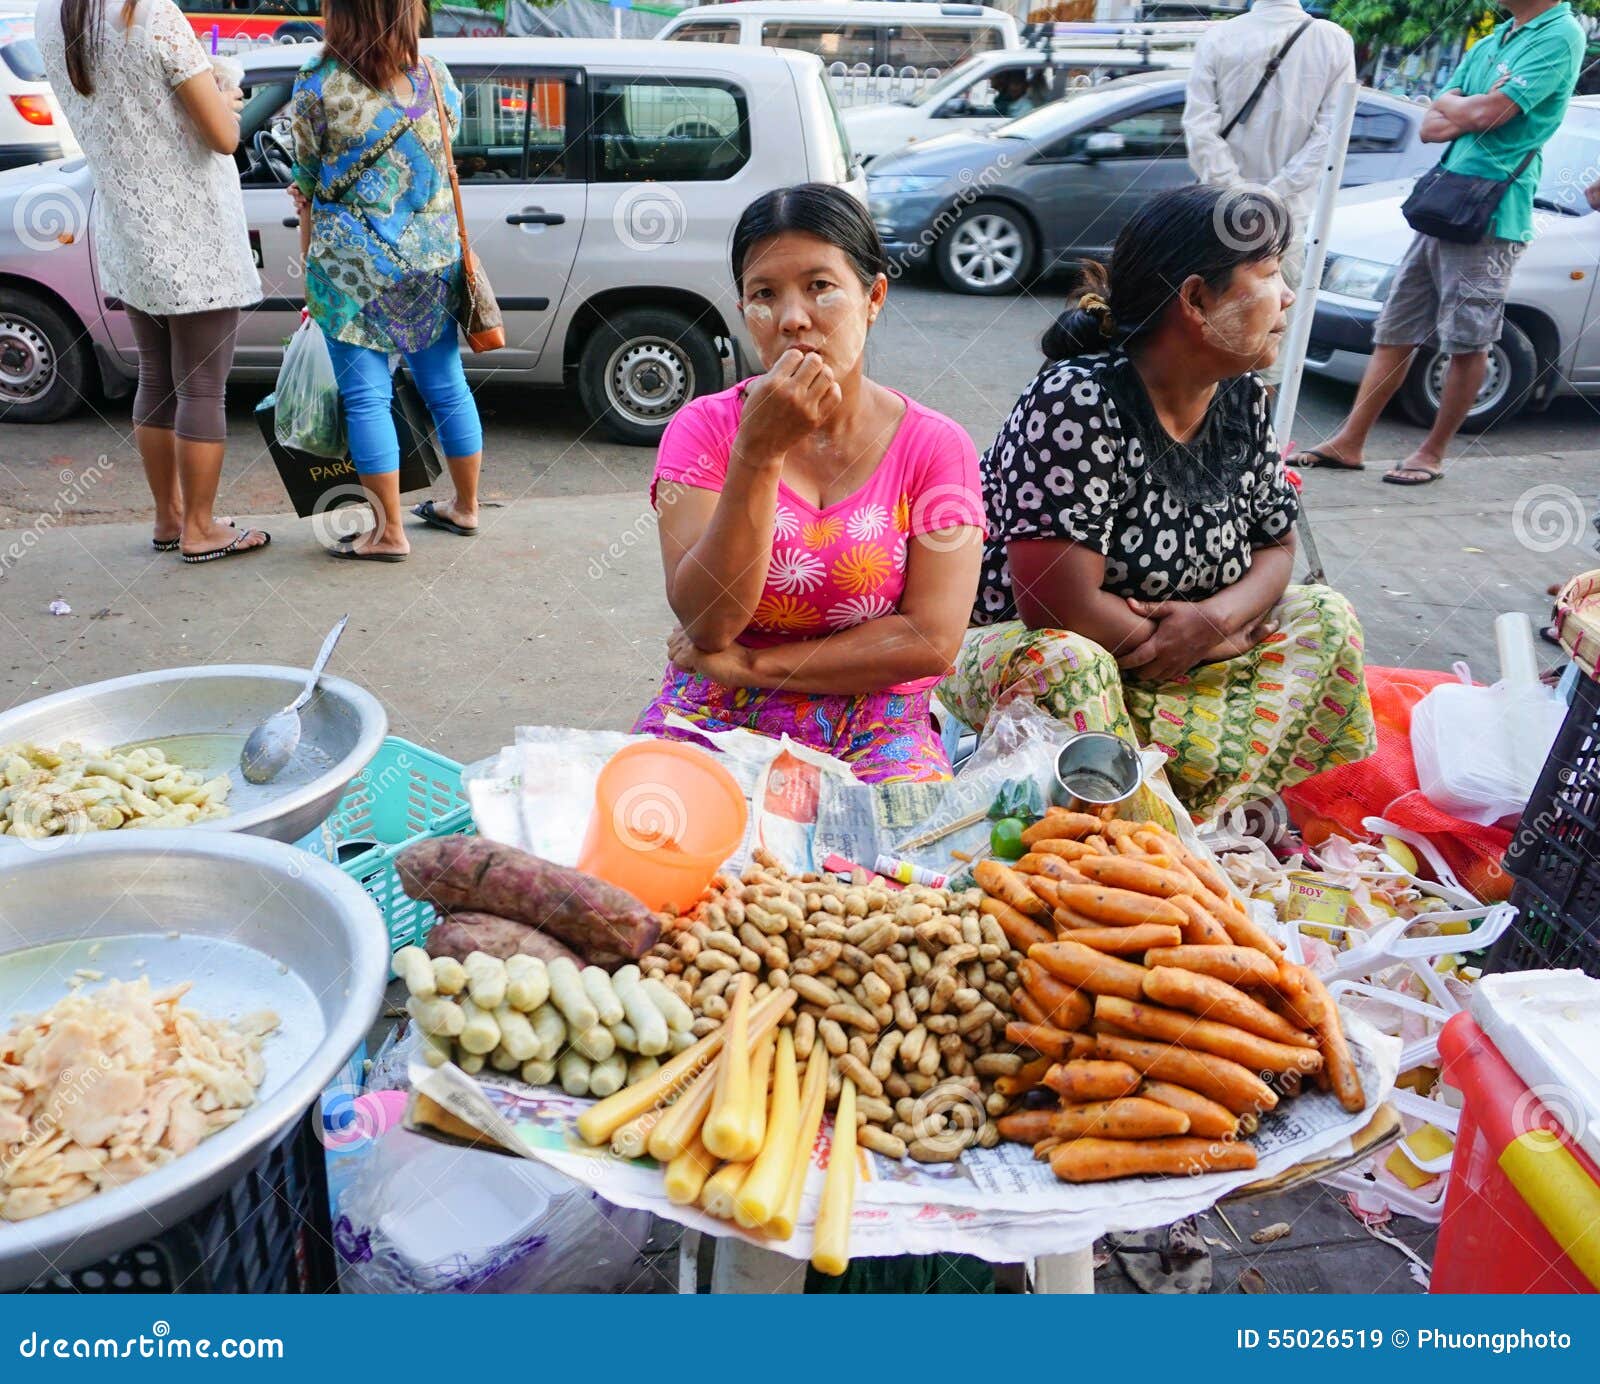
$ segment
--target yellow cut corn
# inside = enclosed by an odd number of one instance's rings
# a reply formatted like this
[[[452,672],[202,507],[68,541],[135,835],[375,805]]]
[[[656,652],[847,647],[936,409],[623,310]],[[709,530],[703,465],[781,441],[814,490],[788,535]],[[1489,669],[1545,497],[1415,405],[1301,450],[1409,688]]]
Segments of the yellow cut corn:
[[[856,1179],[856,1151],[855,1084],[849,1077],[844,1077],[835,1116],[833,1139],[814,1235],[812,1264],[819,1272],[832,1276],[841,1276],[849,1266],[848,1242]]]
[[[649,1153],[664,1164],[684,1152],[695,1133],[701,1130],[711,1107],[719,1078],[722,1059],[720,1055],[674,1103],[651,1131],[648,1142]],[[777,1024],[793,1003],[795,992],[785,991],[770,996],[752,1011],[749,1032],[751,1038],[757,1040]],[[719,1032],[726,1033],[729,1025],[725,1024]]]
[[[799,1088],[791,1029],[781,1029],[777,1036],[770,1118],[767,1122],[764,1141],[749,1176],[741,1187],[735,1203],[735,1218],[742,1227],[754,1228],[766,1225],[775,1215],[787,1190],[789,1173],[795,1159],[800,1120]]]
[[[720,1052],[726,1031],[726,1025],[710,1034],[663,1065],[650,1077],[598,1102],[578,1118],[577,1127],[579,1134],[588,1144],[597,1146],[607,1142],[619,1128],[668,1098],[686,1076],[697,1071]]]
[[[789,1239],[794,1233],[810,1164],[810,1156],[815,1144],[824,1110],[830,1062],[822,1047],[814,1046],[808,1063],[800,1096],[799,1134],[795,1144],[795,1155],[789,1171],[787,1186],[777,1210],[767,1224],[768,1231],[779,1239]]]
[[[752,1098],[749,1041],[750,1008],[753,977],[746,972],[739,979],[724,1028],[726,1033],[723,1054],[718,1064],[716,1086],[711,1105],[702,1128],[702,1137],[708,1150],[723,1160],[736,1161],[744,1154],[749,1104]]]
[[[706,1182],[700,1196],[700,1205],[709,1214],[723,1220],[733,1220],[736,1196],[751,1167],[751,1162],[741,1160],[724,1163]]]
[[[708,1178],[717,1161],[705,1149],[697,1133],[683,1152],[667,1164],[664,1176],[664,1187],[669,1201],[676,1205],[693,1205],[698,1201]]]
[[[745,1160],[752,1161],[758,1156],[764,1143],[768,1121],[769,1081],[772,1069],[776,1030],[770,1030],[756,1043],[751,1060],[750,1073],[751,1098],[748,1105],[742,1155]]]
[[[669,1162],[683,1153],[698,1137],[714,1094],[723,1057],[719,1055],[715,1062],[702,1071],[685,1093],[670,1106],[648,1135],[647,1146],[651,1156],[664,1163]]]

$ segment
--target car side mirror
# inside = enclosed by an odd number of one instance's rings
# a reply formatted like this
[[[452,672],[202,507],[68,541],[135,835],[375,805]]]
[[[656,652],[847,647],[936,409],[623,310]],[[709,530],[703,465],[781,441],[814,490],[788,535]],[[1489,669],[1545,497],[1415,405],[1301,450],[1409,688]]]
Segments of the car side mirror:
[[[1097,131],[1089,134],[1085,139],[1082,151],[1085,159],[1089,161],[1122,154],[1126,148],[1126,139],[1121,133],[1113,131]]]

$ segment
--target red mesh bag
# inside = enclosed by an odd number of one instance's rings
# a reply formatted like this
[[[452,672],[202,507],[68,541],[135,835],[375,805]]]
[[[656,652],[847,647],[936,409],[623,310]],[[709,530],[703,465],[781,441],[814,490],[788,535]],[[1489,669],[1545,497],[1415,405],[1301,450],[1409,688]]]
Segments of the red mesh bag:
[[[1379,815],[1397,825],[1428,837],[1445,858],[1463,886],[1484,901],[1502,901],[1508,896],[1512,880],[1499,864],[1511,840],[1510,830],[1467,823],[1433,805],[1419,790],[1409,739],[1412,710],[1426,693],[1442,683],[1455,680],[1452,673],[1367,666],[1366,678],[1377,730],[1377,748],[1368,759],[1324,771],[1282,792],[1292,820],[1309,844],[1318,844],[1333,833],[1360,840],[1370,835],[1362,825],[1362,818]]]

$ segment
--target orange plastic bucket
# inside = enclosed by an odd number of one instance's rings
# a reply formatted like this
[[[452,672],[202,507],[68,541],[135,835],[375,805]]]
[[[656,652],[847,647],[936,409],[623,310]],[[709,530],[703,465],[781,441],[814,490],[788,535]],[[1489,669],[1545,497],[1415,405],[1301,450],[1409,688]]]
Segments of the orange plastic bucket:
[[[745,797],[736,780],[707,752],[682,743],[662,740],[625,746],[604,765],[596,783],[595,804],[577,867],[631,893],[652,909],[688,910],[743,840],[748,814]]]

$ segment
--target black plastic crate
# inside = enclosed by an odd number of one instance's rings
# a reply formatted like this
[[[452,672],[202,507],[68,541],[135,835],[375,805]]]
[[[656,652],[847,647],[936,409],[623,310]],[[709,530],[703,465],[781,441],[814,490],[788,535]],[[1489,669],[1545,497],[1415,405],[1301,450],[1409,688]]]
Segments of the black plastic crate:
[[[220,1197],[157,1237],[85,1268],[40,1279],[25,1291],[35,1293],[323,1293],[337,1290],[319,1102]]]
[[[1600,977],[1600,684],[1588,676],[1579,676],[1568,712],[1505,856],[1505,869],[1515,877],[1511,898],[1520,915],[1491,952],[1486,970],[1498,971],[1571,966]]]

